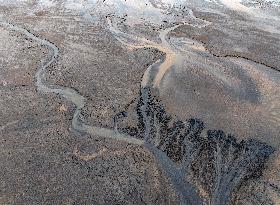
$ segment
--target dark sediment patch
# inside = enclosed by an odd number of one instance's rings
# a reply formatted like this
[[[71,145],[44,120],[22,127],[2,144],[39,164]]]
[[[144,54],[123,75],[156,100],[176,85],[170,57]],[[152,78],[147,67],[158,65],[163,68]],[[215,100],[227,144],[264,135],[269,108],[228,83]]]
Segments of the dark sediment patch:
[[[202,120],[193,118],[184,122],[176,119],[167,113],[164,107],[161,103],[154,89],[149,87],[141,88],[139,100],[135,109],[138,116],[138,122],[136,130],[138,135],[145,140],[145,145],[155,157],[159,165],[164,171],[166,175],[178,193],[182,204],[202,204],[204,200],[211,204],[221,205],[234,203],[241,188],[248,185],[247,181],[252,180],[257,182],[261,176],[267,161],[274,151],[274,148],[263,142],[253,139],[249,139],[238,142],[236,137],[230,134],[228,135],[220,130],[209,130],[203,132],[205,126]],[[125,128],[118,131],[129,133],[130,127]],[[206,193],[202,198],[201,193]],[[125,118],[127,115],[121,115]]]

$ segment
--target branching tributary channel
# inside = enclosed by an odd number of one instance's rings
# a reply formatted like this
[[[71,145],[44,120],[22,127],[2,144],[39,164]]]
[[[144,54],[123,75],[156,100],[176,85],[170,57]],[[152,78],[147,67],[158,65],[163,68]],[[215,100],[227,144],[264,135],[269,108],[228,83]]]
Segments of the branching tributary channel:
[[[159,159],[163,165],[168,175],[178,192],[181,192],[180,196],[182,204],[192,201],[200,205],[201,201],[195,190],[192,186],[185,183],[184,176],[181,172],[176,174],[175,167],[168,165],[173,162],[160,151],[150,145],[145,141],[148,137],[143,140],[138,139],[119,133],[114,130],[88,125],[80,120],[81,112],[85,105],[85,98],[75,90],[65,87],[49,84],[45,79],[45,70],[55,61],[59,54],[59,48],[55,45],[47,40],[38,37],[26,29],[6,22],[0,22],[1,26],[14,31],[21,33],[35,42],[48,48],[50,52],[50,57],[44,62],[42,62],[36,74],[36,84],[38,91],[57,94],[62,96],[74,104],[76,106],[72,121],[72,126],[74,130],[96,136],[124,141],[128,143],[139,145],[146,144],[150,151],[156,155],[161,156]],[[166,41],[166,37],[170,31],[175,29],[180,25],[176,25],[166,29],[161,32],[160,37],[162,42],[158,44],[143,38],[134,37],[132,40],[132,36],[124,33],[115,28],[110,21],[108,21],[111,32],[117,39],[125,45],[135,48],[142,48],[146,47],[155,48],[167,54],[163,62],[156,61],[151,67],[150,65],[143,77],[141,88],[147,87],[150,81],[157,88],[166,72],[176,60],[177,56],[170,44]],[[154,79],[149,75],[152,67],[158,70]],[[133,40],[140,44],[138,45],[132,44],[127,41]],[[148,130],[145,135],[149,135]]]

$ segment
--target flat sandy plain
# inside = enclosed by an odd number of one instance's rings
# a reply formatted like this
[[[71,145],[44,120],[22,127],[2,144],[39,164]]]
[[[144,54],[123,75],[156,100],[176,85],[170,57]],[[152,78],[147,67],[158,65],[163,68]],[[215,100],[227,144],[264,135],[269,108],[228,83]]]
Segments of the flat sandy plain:
[[[69,205],[96,204],[114,205],[121,204],[208,204],[215,205],[236,204],[241,205],[280,204],[280,2],[276,0],[250,1],[224,0],[54,0],[0,0],[0,204],[65,204]]]

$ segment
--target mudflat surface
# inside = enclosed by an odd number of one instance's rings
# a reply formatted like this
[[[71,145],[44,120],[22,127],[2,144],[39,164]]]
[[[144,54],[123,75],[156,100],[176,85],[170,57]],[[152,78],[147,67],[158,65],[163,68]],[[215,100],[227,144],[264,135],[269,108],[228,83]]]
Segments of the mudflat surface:
[[[280,126],[280,2],[276,0],[255,1],[215,0],[176,1],[168,0],[85,0],[36,0],[32,1],[0,0],[0,144],[1,148],[0,163],[0,204],[178,204],[209,204],[214,205],[237,204],[280,204],[280,166],[279,162]]]

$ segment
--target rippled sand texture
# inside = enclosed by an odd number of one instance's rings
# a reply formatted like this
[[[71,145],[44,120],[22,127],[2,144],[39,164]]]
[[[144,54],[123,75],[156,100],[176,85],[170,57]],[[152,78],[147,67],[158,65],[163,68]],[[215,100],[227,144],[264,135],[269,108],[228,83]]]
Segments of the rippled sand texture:
[[[207,0],[190,1],[154,0],[147,1],[129,0],[84,1],[76,0],[4,1],[0,1],[0,29],[2,73],[0,77],[2,98],[1,102],[2,114],[0,130],[3,153],[1,186],[4,191],[0,196],[3,204],[60,203],[65,200],[67,204],[203,204],[280,204],[279,164],[280,102],[280,43],[279,2],[268,2],[265,7],[249,1]],[[34,184],[38,191],[25,184]],[[9,104],[9,99],[13,99],[14,104]]]

